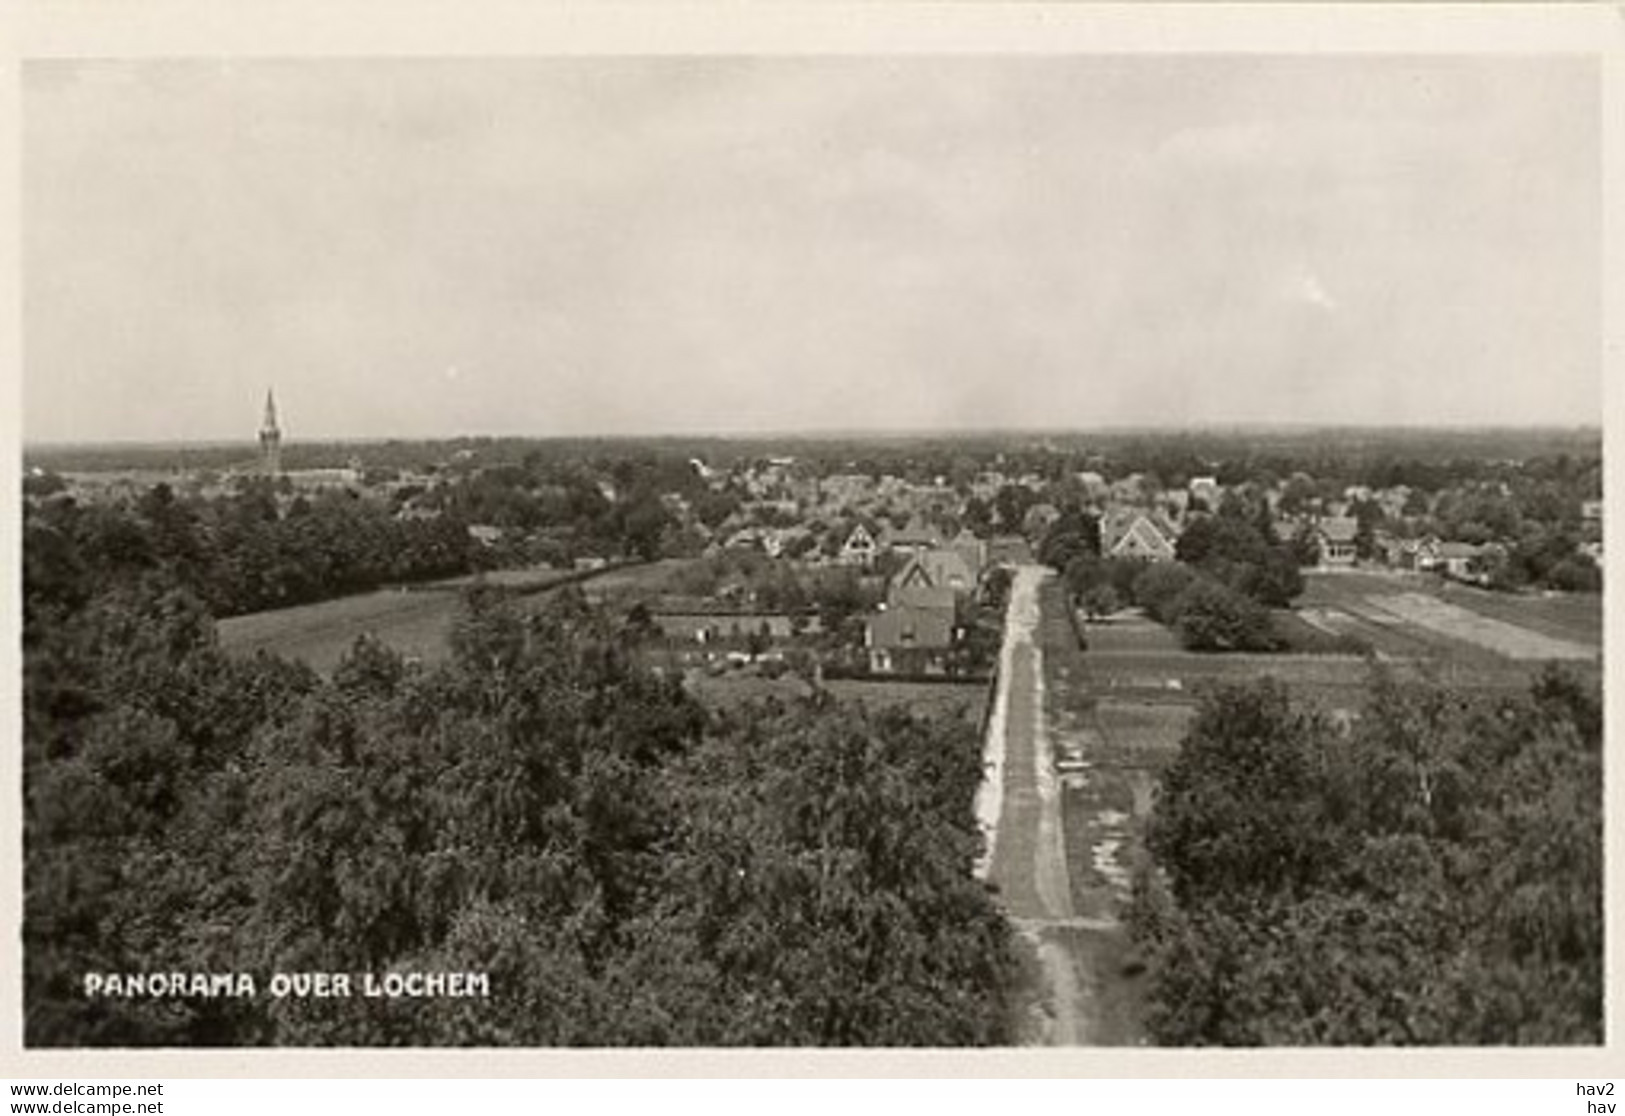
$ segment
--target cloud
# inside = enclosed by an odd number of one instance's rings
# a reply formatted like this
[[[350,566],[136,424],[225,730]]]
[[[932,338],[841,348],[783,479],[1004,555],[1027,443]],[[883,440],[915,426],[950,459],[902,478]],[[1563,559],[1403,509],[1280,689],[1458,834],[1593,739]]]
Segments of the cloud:
[[[1311,272],[1306,272],[1296,280],[1294,292],[1297,299],[1303,303],[1326,310],[1336,310],[1337,304],[1318,277]]]

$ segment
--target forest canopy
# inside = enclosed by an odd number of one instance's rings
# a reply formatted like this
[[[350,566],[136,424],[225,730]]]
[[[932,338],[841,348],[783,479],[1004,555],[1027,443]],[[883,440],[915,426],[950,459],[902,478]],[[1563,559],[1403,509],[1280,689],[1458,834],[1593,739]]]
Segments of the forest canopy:
[[[975,729],[959,719],[841,705],[824,696],[714,715],[629,653],[624,635],[569,591],[538,616],[521,617],[473,593],[446,665],[426,670],[362,639],[329,679],[271,656],[235,661],[217,648],[209,615],[185,590],[136,582],[52,609],[52,624],[32,627],[25,663],[25,1040],[31,1045],[968,1045],[1007,1042],[1014,966],[1010,930],[971,868],[983,841],[970,808],[982,773]],[[244,972],[481,971],[489,974],[490,996],[475,999],[85,997],[86,972]]]
[[[1589,1045],[1603,1041],[1602,721],[1599,695],[1552,668],[1523,695],[1469,697],[1432,682],[1375,674],[1364,710],[1346,726],[1292,703],[1284,689],[1269,679],[1209,694],[1163,783],[1147,842],[1155,862],[1137,880],[1132,922],[1153,966],[1149,1029],[1155,1042],[1173,1045]]]

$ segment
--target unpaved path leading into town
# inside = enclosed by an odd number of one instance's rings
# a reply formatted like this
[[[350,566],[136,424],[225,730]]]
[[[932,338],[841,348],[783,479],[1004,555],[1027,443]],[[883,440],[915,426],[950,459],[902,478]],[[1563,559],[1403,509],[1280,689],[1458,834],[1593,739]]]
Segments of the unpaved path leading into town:
[[[1002,907],[1020,934],[1032,944],[1043,976],[1044,1019],[1033,1030],[1032,1040],[1055,1045],[1075,1045],[1088,1041],[1085,988],[1063,931],[1075,923],[1062,828],[1060,790],[1044,720],[1042,654],[1037,636],[1041,617],[1037,590],[1050,571],[1036,565],[1017,568],[1010,591],[998,685],[984,749],[988,773],[977,799],[977,815],[990,839],[978,872],[998,887]]]

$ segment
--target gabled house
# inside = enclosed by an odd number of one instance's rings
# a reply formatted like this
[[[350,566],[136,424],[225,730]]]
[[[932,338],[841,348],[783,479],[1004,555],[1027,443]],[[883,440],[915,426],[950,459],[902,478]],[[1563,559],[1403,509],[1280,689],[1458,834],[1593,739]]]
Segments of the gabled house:
[[[1314,536],[1319,552],[1319,565],[1324,568],[1345,568],[1354,566],[1356,558],[1356,539],[1359,527],[1358,521],[1351,517],[1325,517],[1317,522]]]
[[[954,640],[956,614],[952,591],[927,587],[894,588],[885,609],[868,617],[865,630],[865,642],[871,671],[878,673],[946,673],[949,653]]]
[[[893,587],[921,586],[947,589],[956,594],[967,594],[974,590],[977,579],[976,574],[956,549],[937,548],[912,555],[904,566],[892,579]]]
[[[1415,570],[1418,565],[1418,559],[1422,544],[1420,540],[1399,537],[1388,531],[1379,529],[1373,533],[1373,543],[1384,564],[1392,568],[1406,570]]]
[[[1172,561],[1175,557],[1175,544],[1171,528],[1145,513],[1136,513],[1131,515],[1109,516],[1101,524],[1103,554],[1108,557],[1153,561]]]
[[[839,553],[838,560],[841,564],[867,567],[872,565],[879,551],[879,547],[874,537],[864,525],[860,523],[853,530],[843,545]]]
[[[1419,555],[1419,568],[1436,572],[1457,580],[1480,583],[1487,581],[1491,567],[1506,554],[1504,549],[1491,542],[1483,545],[1456,541],[1428,540]]]

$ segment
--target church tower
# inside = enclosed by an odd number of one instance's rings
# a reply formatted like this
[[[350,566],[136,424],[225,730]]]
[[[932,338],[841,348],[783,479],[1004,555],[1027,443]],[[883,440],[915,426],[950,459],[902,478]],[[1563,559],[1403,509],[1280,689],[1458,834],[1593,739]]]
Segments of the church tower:
[[[281,433],[278,426],[273,393],[268,389],[262,423],[258,436],[261,453],[261,469],[266,475],[275,476],[281,474]]]

